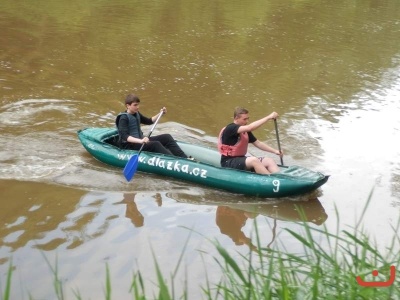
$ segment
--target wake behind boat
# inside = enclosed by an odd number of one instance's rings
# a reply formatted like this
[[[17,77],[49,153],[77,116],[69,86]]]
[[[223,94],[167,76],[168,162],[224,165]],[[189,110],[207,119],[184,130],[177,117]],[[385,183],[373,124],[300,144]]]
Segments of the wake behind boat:
[[[210,187],[225,190],[233,193],[270,198],[294,196],[313,191],[327,182],[329,176],[297,166],[281,166],[281,172],[268,175],[262,175],[251,172],[220,167],[220,155],[218,151],[207,147],[181,142],[177,142],[186,154],[195,158],[195,161],[173,156],[144,151],[139,154],[138,171],[156,174],[183,180]],[[85,149],[98,160],[106,164],[117,167],[124,168],[127,163],[132,156],[138,154],[138,151],[121,149],[115,145],[119,135],[115,128],[87,128],[78,131],[78,136]]]

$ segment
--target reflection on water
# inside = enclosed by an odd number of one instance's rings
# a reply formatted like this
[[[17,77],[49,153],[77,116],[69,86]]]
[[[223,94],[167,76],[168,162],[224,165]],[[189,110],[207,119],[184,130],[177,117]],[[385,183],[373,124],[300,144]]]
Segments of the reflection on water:
[[[0,218],[4,223],[0,228],[0,263],[4,265],[11,256],[26,252],[31,253],[36,249],[47,252],[57,251],[61,257],[71,251],[76,251],[84,256],[90,254],[85,248],[98,247],[102,239],[108,240],[115,226],[120,226],[125,216],[136,229],[148,226],[162,232],[175,231],[178,225],[191,227],[193,220],[198,219],[207,229],[206,237],[218,236],[214,230],[216,225],[222,234],[229,236],[236,245],[243,243],[253,248],[250,235],[242,230],[244,220],[266,217],[278,220],[294,222],[302,220],[299,210],[304,211],[305,221],[320,224],[326,220],[327,216],[320,202],[312,198],[308,201],[284,201],[275,199],[268,202],[249,197],[245,198],[227,193],[202,188],[185,190],[176,185],[175,191],[158,193],[146,192],[130,192],[120,193],[90,192],[53,185],[46,185],[39,183],[0,180],[3,200]],[[117,234],[130,240],[137,234],[124,225],[122,231]],[[33,263],[39,263],[43,257],[38,257]],[[227,222],[228,218],[236,222]]]
[[[44,187],[35,183],[13,183],[13,188],[6,188],[8,181],[0,181],[6,199],[15,199],[5,203],[1,211],[1,218],[5,223],[0,229],[0,244],[2,248],[2,262],[12,253],[24,247],[40,249],[46,251],[64,251],[71,250],[90,242],[103,235],[107,235],[107,230],[114,220],[123,216],[129,219],[136,229],[146,225],[146,213],[151,215],[163,213],[159,211],[153,211],[157,207],[161,209],[166,205],[165,212],[179,224],[179,217],[184,210],[197,211],[208,210],[208,226],[213,226],[210,213],[214,214],[215,222],[223,234],[229,235],[237,245],[245,242],[249,245],[250,241],[240,229],[248,218],[253,219],[264,216],[272,219],[297,222],[302,220],[320,225],[326,220],[327,216],[319,200],[301,201],[293,202],[289,201],[253,202],[243,203],[228,201],[228,194],[217,193],[208,202],[202,200],[204,195],[183,192],[151,193],[115,193],[87,192],[53,186]],[[138,208],[138,202],[145,205],[143,209]],[[41,186],[41,191],[36,191],[36,186]],[[13,212],[20,211],[17,218]],[[195,206],[202,206],[203,208],[189,208]],[[211,193],[205,197],[212,197]],[[178,204],[170,206],[174,202]],[[124,205],[124,209],[118,208]],[[160,224],[165,221],[159,220]]]
[[[216,206],[216,213],[215,221],[221,233],[229,236],[236,245],[241,245],[246,244],[252,249],[257,249],[252,243],[250,237],[246,236],[242,229],[245,226],[247,219],[254,219],[259,216],[265,216],[275,220],[274,227],[276,230],[276,220],[297,222],[301,221],[310,222],[319,225],[323,224],[327,218],[326,212],[317,198],[306,201],[300,201],[296,202],[280,200],[271,201],[267,203],[259,201],[256,203],[238,203],[221,199],[210,202],[198,201],[193,201],[193,199],[202,199],[192,193],[166,193],[164,197],[177,201],[183,205],[188,202],[191,205],[197,205]],[[145,218],[139,210],[135,201],[136,193],[123,193],[123,200],[118,204],[126,204],[126,211],[125,216],[130,219],[135,227],[142,227],[145,223]],[[154,198],[154,202],[158,207],[162,207],[163,199],[161,193],[157,193],[151,198]]]
[[[131,220],[135,227],[142,227],[144,224],[144,217],[140,212],[137,207],[135,200],[136,193],[124,193],[123,196],[123,200],[119,203],[124,204],[126,204],[126,212],[125,217],[129,218]],[[162,198],[160,194],[161,193],[156,193],[154,197],[156,203],[158,207],[162,206]]]
[[[233,209],[227,206],[218,206],[216,213],[216,223],[220,230],[222,234],[229,236],[236,245],[241,245],[246,244],[252,249],[256,248],[252,243],[250,238],[245,235],[242,230],[242,227],[244,227],[248,218],[254,219],[256,216],[256,214],[252,214],[241,210]]]
[[[80,198],[86,192],[62,187],[55,187],[50,185],[44,186],[29,182],[16,182],[0,180],[0,188],[2,196],[2,208],[0,211],[0,219],[2,222],[0,229],[0,245],[2,250],[0,259],[4,259],[6,255],[3,251],[5,248],[10,249],[6,252],[10,254],[20,248],[27,247],[37,247],[42,249],[53,250],[59,246],[68,242],[67,235],[59,231],[59,225],[64,223],[67,216],[76,212],[76,204],[79,203]],[[66,200],[62,195],[68,193],[68,197]],[[38,192],[38,187],[42,188]]]
[[[211,240],[216,239],[227,249],[245,250],[237,246],[246,245],[252,249],[256,249],[253,227],[255,219],[260,229],[260,242],[263,247],[269,247],[275,238],[279,221],[284,226],[296,226],[296,222],[302,219],[300,211],[304,211],[305,221],[320,224],[326,220],[327,216],[321,204],[318,200],[292,202],[275,200],[270,202],[232,202],[232,196],[227,193],[210,193],[204,194],[202,189],[187,191],[183,190],[172,192],[90,192],[41,183],[10,181],[0,180],[1,195],[10,201],[3,202],[0,218],[3,222],[0,227],[0,269],[2,276],[7,273],[8,263],[12,257],[15,278],[21,278],[22,290],[28,290],[37,298],[52,298],[51,282],[54,276],[45,262],[45,257],[52,265],[56,259],[60,278],[67,284],[78,285],[95,274],[104,273],[104,263],[108,262],[114,271],[112,276],[118,283],[113,287],[122,289],[129,285],[126,281],[134,268],[135,261],[140,261],[142,267],[150,272],[153,261],[149,255],[150,251],[163,254],[159,259],[159,264],[166,265],[179,259],[180,250],[164,252],[166,248],[183,249],[189,232],[181,228],[191,228],[200,234],[191,234],[188,255],[192,274],[202,274],[202,260],[196,250],[202,249],[212,256],[214,250],[212,246],[205,243],[205,237]],[[120,260],[121,249],[132,249],[128,255],[123,254],[125,260]],[[216,266],[211,268],[217,275],[219,271]],[[274,222],[273,229],[268,223]],[[42,285],[36,282],[40,278]],[[208,198],[208,202],[202,200]]]

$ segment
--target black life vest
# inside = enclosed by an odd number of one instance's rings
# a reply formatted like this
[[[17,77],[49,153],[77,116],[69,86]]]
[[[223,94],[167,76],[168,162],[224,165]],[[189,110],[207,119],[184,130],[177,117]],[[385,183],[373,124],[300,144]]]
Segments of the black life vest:
[[[126,112],[119,113],[116,119],[116,125],[118,130],[118,125],[121,115],[127,115],[129,122],[129,135],[136,138],[142,139],[143,137],[143,131],[142,133],[140,124],[141,122],[139,113],[131,114],[130,114]],[[127,141],[123,141],[121,142],[125,142]]]

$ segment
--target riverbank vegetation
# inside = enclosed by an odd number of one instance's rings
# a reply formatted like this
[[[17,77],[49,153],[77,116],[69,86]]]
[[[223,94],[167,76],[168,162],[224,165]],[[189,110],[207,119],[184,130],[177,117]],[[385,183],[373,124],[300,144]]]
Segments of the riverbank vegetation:
[[[335,233],[328,232],[326,227],[318,228],[312,227],[306,222],[301,223],[301,232],[288,231],[303,247],[301,254],[289,253],[281,240],[274,249],[265,248],[261,245],[256,222],[254,228],[254,238],[256,246],[251,249],[247,255],[241,255],[240,263],[223,247],[217,241],[210,241],[216,248],[219,255],[213,258],[220,267],[223,275],[218,283],[207,280],[202,289],[203,295],[197,295],[196,299],[320,299],[400,299],[400,290],[399,281],[394,279],[392,270],[400,267],[400,239],[397,233],[400,226],[400,219],[397,225],[393,227],[393,237],[390,244],[384,247],[371,239],[362,226],[362,216],[359,222],[348,230],[340,230],[338,225]],[[177,271],[181,267],[185,246],[175,269],[167,277],[160,269],[154,254],[155,270],[157,280],[156,287],[156,295],[153,291],[147,291],[144,284],[145,280],[140,271],[134,273],[130,289],[132,299],[161,299],[165,300],[174,299],[191,299],[192,297],[187,289],[178,292],[174,287]],[[1,284],[2,299],[6,300],[13,299],[11,290],[12,272],[12,261],[5,282]],[[57,299],[65,299],[62,283],[58,276],[58,270],[50,266],[54,276],[54,288]],[[112,299],[112,282],[107,264],[104,292],[104,299]],[[74,291],[75,299],[83,299],[77,291]],[[323,237],[317,243],[315,236]],[[368,200],[362,215],[364,214],[369,202]],[[339,220],[339,214],[336,210],[337,220]],[[388,285],[384,287],[376,286],[383,284]],[[209,276],[206,271],[205,278]]]

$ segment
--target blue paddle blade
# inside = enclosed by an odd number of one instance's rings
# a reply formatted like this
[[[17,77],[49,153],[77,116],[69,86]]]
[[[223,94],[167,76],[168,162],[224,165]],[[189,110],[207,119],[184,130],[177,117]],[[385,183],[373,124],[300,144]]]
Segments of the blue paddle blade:
[[[133,177],[136,172],[138,165],[138,155],[133,155],[128,162],[125,167],[123,171],[123,173],[127,181],[129,182]]]

